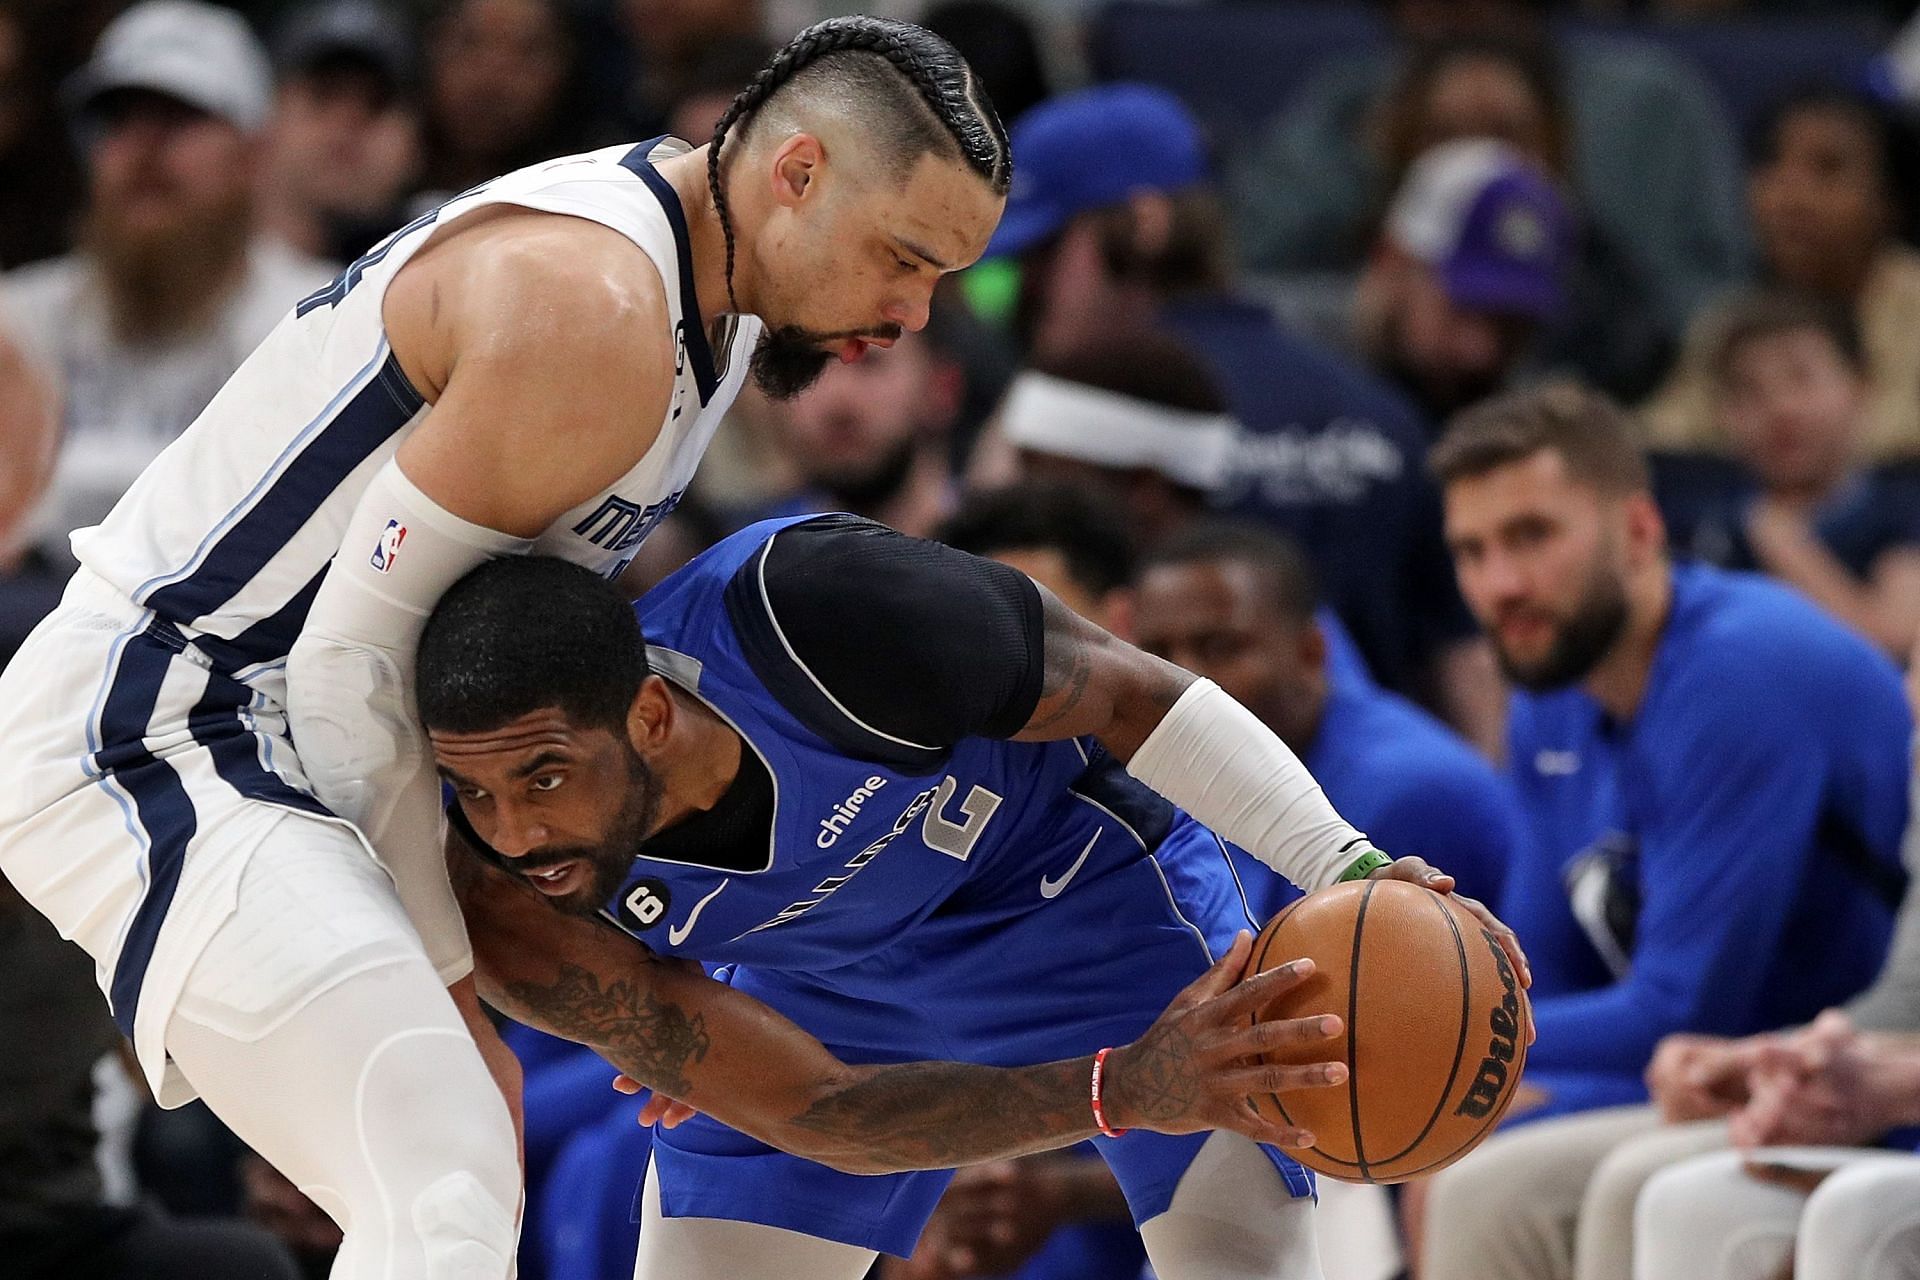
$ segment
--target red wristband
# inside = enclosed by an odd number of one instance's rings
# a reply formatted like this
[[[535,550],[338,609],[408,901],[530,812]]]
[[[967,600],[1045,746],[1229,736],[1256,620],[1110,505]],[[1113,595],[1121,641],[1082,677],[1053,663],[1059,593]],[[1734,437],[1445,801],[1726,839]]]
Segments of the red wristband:
[[[1115,1129],[1109,1125],[1104,1105],[1103,1092],[1106,1058],[1113,1051],[1110,1047],[1099,1050],[1094,1056],[1091,1075],[1090,1092],[1091,1111],[1096,1124],[1102,1134],[1110,1138],[1117,1138],[1127,1133],[1127,1128]]]

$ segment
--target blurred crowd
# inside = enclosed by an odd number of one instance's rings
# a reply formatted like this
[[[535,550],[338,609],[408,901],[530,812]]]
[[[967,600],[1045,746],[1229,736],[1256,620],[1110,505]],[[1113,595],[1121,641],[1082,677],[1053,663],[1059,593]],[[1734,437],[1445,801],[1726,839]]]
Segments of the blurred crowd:
[[[1920,1278],[1920,924],[1911,677],[1920,613],[1920,23],[1899,0],[1397,0],[1222,8],[1281,50],[1310,30],[1343,33],[1265,89],[1259,114],[1222,115],[1220,82],[1265,86],[1264,45],[1209,67],[1207,81],[1111,76],[1128,19],[1209,27],[1207,7],[942,0],[929,10],[888,3],[961,47],[1012,128],[1016,184],[986,259],[944,286],[930,325],[781,404],[744,394],[685,501],[643,546],[628,576],[640,590],[737,526],[768,516],[844,509],[1017,566],[1113,632],[1217,681],[1277,731],[1377,845],[1439,864],[1515,926],[1532,954],[1539,1033],[1522,1100],[1490,1144],[1454,1169],[1397,1193],[1326,1186],[1320,1238],[1330,1280],[1609,1280]],[[67,535],[100,519],[291,306],[445,198],[519,165],[667,132],[699,143],[777,42],[822,11],[796,0],[0,0],[0,662],[56,600],[74,564]],[[162,1113],[138,1093],[85,962],[1,883],[0,1250],[33,1276],[325,1276],[338,1229],[200,1107]],[[523,1277],[556,1280],[628,1274],[647,1135],[592,1053],[510,1026],[528,1076]],[[1135,1280],[1146,1264],[1104,1165],[1075,1150],[962,1171],[915,1258],[881,1263],[886,1280]],[[1295,892],[1245,859],[1249,911],[1264,920]],[[1768,49],[1835,49],[1785,70]]]

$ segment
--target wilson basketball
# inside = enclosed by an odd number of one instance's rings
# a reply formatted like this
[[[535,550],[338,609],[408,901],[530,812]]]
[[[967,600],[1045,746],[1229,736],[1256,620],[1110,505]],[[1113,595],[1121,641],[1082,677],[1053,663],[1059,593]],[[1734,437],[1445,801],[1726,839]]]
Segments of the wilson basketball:
[[[1295,902],[1270,921],[1254,943],[1248,973],[1254,974],[1304,956],[1315,960],[1312,978],[1275,1000],[1264,1013],[1272,1019],[1337,1013],[1344,1021],[1343,1034],[1329,1046],[1283,1051],[1270,1058],[1302,1063],[1344,1058],[1350,1075],[1343,1085],[1258,1096],[1254,1105],[1267,1118],[1305,1128],[1316,1136],[1317,1146],[1289,1153],[1315,1171],[1346,1181],[1392,1183],[1434,1172],[1462,1157],[1490,1133],[1512,1099],[1525,1062],[1526,995],[1493,934],[1450,898],[1407,882],[1382,880],[1335,886]]]

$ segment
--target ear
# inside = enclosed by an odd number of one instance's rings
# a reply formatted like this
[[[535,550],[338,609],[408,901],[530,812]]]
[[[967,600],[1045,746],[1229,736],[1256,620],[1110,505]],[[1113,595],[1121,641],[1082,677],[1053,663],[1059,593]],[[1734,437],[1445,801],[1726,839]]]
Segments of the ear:
[[[1132,255],[1136,261],[1151,261],[1163,253],[1170,239],[1173,221],[1173,203],[1165,192],[1144,189],[1133,192],[1128,199],[1132,225]]]
[[[626,729],[629,742],[637,753],[650,757],[664,744],[673,727],[676,711],[665,680],[657,675],[650,675],[643,680],[628,711]]]
[[[1296,657],[1303,672],[1318,675],[1325,669],[1328,647],[1325,635],[1317,621],[1309,620],[1306,624],[1299,627],[1296,639]]]
[[[1636,566],[1646,564],[1663,558],[1666,551],[1667,535],[1663,517],[1651,494],[1640,492],[1628,496],[1624,501],[1624,515],[1629,563]]]
[[[814,183],[823,173],[826,156],[824,146],[816,136],[802,132],[790,136],[777,146],[772,158],[770,179],[772,199],[777,207],[794,208],[806,198]]]

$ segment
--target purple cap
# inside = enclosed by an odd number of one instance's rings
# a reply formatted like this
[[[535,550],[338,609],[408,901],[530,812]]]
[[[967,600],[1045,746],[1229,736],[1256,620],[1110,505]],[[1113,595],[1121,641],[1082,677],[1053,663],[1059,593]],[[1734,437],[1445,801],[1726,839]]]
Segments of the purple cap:
[[[1389,210],[1386,226],[1388,240],[1438,271],[1449,299],[1461,309],[1523,316],[1542,322],[1557,319],[1566,308],[1566,281],[1576,250],[1576,224],[1573,209],[1549,173],[1503,143],[1476,139],[1444,143],[1427,151],[1411,167]]]

